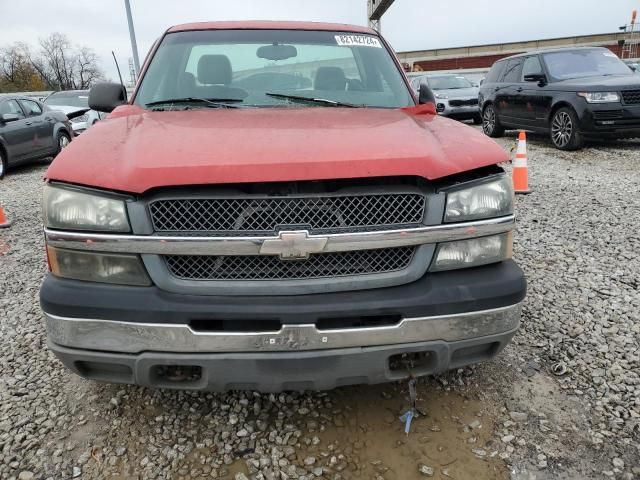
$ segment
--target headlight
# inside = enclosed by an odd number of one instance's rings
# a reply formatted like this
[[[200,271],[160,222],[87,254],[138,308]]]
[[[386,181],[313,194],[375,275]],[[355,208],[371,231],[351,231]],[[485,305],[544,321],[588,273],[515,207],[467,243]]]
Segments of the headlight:
[[[108,254],[61,249],[48,246],[47,253],[52,274],[59,277],[77,280],[125,285],[150,286],[151,282],[144,268],[140,259],[137,255],[123,254]]]
[[[617,92],[581,92],[577,94],[584,98],[589,103],[597,103],[620,102],[620,97]]]
[[[438,271],[451,270],[479,266],[499,262],[512,257],[512,234],[509,232],[504,234],[459,241],[443,243],[438,246],[430,271]]]
[[[448,99],[448,95],[444,94],[442,94],[436,93],[435,96],[436,98],[441,99]]]
[[[513,214],[514,195],[510,179],[506,174],[497,179],[465,188],[454,190],[448,192],[445,214],[445,222],[459,222],[477,219],[485,219]]]
[[[85,114],[78,117],[71,119],[71,123],[76,123],[87,122],[88,120],[88,116],[89,115]]]
[[[46,185],[44,189],[43,206],[44,225],[49,228],[76,230],[123,232],[130,231],[124,200],[82,192],[68,188]]]

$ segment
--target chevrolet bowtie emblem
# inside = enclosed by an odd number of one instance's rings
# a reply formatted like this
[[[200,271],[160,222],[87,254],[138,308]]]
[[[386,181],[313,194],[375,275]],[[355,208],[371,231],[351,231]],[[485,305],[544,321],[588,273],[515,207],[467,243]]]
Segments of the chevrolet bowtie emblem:
[[[305,230],[300,231],[290,231],[280,232],[278,238],[264,240],[260,249],[260,255],[278,255],[283,260],[301,260],[308,259],[310,254],[315,253],[319,253],[323,251],[328,241],[328,237],[309,237],[309,232]]]

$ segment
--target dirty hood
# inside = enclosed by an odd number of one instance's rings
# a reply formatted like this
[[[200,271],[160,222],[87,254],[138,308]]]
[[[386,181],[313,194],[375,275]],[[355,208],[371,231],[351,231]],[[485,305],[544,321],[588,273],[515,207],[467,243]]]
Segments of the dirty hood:
[[[418,176],[431,180],[508,160],[506,152],[479,131],[451,120],[426,113],[423,106],[406,109],[359,109],[326,107],[306,108],[218,109],[155,112],[128,105],[116,109],[109,117],[78,138],[54,160],[47,173],[48,179],[118,191],[139,194],[157,187],[191,185],[312,180],[393,176]]]

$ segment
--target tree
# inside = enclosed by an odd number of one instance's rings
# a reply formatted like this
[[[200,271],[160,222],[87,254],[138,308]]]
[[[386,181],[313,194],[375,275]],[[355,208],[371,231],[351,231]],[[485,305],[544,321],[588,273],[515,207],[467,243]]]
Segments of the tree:
[[[0,91],[20,91],[50,89],[56,90],[87,89],[103,77],[96,54],[86,46],[74,47],[66,35],[59,33],[53,33],[47,37],[40,39],[38,51],[34,54],[29,46],[24,43],[15,43],[0,49]]]
[[[88,89],[92,84],[104,77],[99,67],[96,54],[88,47],[74,48],[66,35],[59,33],[53,33],[47,37],[40,40],[40,51],[38,56],[31,61],[34,67],[47,83],[53,88],[62,90],[75,89]]]
[[[22,43],[15,43],[0,49],[0,91],[15,91],[40,90],[45,88],[45,84],[42,79],[29,60],[30,56],[28,46]]]

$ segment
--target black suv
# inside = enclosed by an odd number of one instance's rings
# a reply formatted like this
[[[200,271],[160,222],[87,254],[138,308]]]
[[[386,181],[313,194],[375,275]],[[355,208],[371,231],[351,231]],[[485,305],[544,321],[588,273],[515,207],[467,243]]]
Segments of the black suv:
[[[479,101],[482,111],[484,133],[492,137],[500,137],[506,128],[516,128],[549,133],[554,146],[563,150],[575,150],[581,147],[585,138],[627,138],[640,137],[640,76],[634,74],[616,55],[606,48],[579,48],[557,49],[526,53],[499,60],[491,68],[480,88]]]

